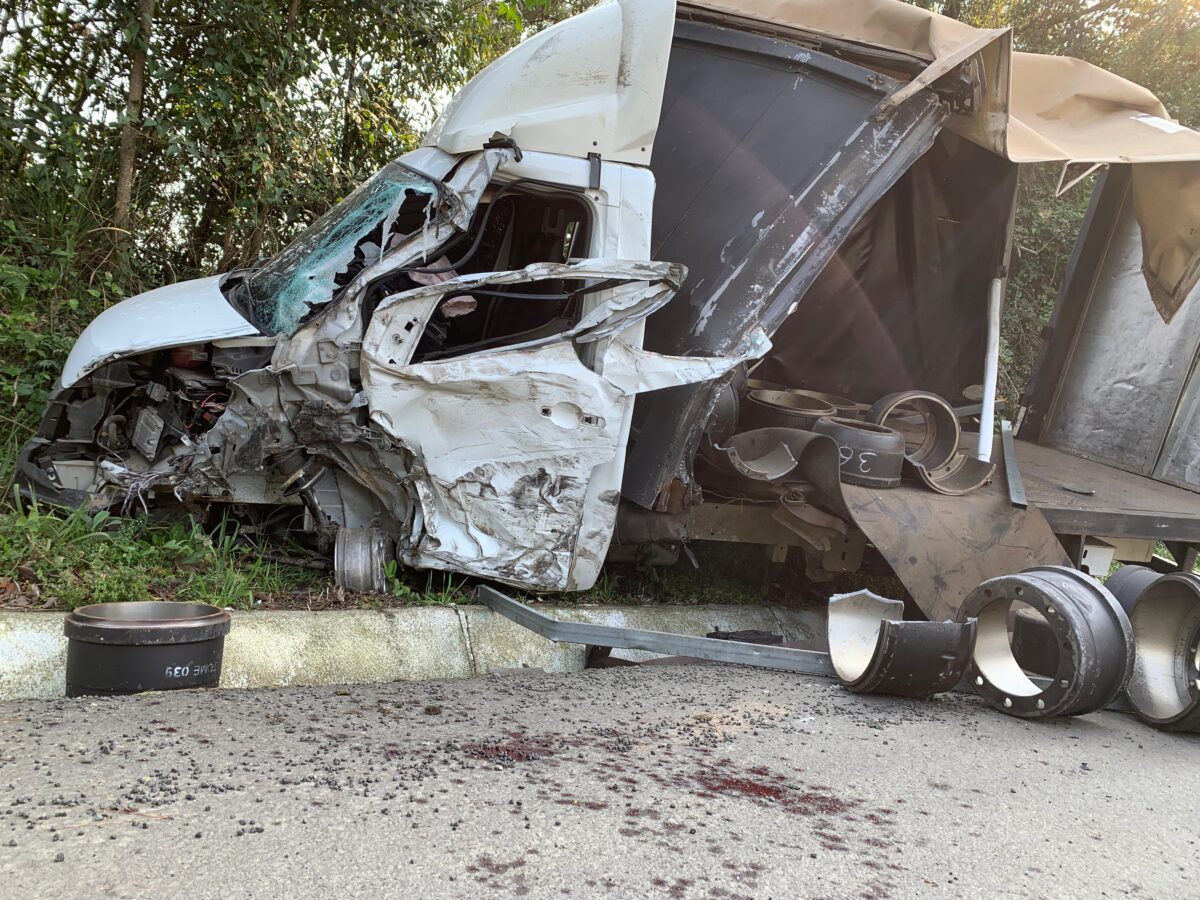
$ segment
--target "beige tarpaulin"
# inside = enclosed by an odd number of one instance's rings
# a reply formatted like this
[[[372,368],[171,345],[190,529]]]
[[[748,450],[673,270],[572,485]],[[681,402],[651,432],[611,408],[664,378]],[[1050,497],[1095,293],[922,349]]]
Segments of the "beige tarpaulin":
[[[779,29],[815,34],[912,55],[930,64],[916,83],[932,83],[962,62],[979,56],[987,89],[982,106],[973,116],[953,118],[950,128],[1014,162],[1069,161],[1099,163],[1133,163],[1133,200],[1143,239],[1143,267],[1153,299],[1164,319],[1169,321],[1200,278],[1200,134],[1175,123],[1151,91],[1081,60],[1012,51],[1011,29],[979,29],[898,0],[698,0],[684,4],[727,16],[760,21]]]

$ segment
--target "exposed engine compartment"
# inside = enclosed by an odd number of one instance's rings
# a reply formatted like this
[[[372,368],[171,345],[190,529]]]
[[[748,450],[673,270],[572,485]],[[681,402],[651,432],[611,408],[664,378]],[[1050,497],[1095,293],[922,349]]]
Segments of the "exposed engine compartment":
[[[279,534],[290,533],[298,515],[309,509],[313,487],[298,478],[287,484],[288,474],[302,470],[303,452],[282,452],[269,457],[259,477],[238,479],[224,485],[198,480],[186,492],[180,489],[197,460],[197,453],[228,408],[237,378],[267,365],[274,349],[274,340],[253,339],[238,345],[203,344],[154,352],[105,365],[76,386],[59,392],[52,400],[39,433],[22,452],[21,467],[27,497],[52,504],[114,510],[124,514],[162,514],[172,507],[180,507],[203,521],[230,514],[248,524],[259,524],[271,518],[280,519]]]

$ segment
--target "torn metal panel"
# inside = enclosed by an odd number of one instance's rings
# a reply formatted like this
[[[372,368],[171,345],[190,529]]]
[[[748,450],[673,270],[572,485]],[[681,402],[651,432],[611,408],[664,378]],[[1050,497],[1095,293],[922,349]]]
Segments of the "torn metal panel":
[[[917,84],[933,78],[932,90],[946,88],[945,70],[970,53],[981,89],[948,125],[976,143],[1015,162],[1069,161],[1119,164],[1132,163],[1145,280],[1162,319],[1168,322],[1197,285],[1200,227],[1200,134],[1172,120],[1169,112],[1151,91],[1080,59],[1013,51],[1012,29],[979,30],[967,24],[899,0],[829,3],[824,0],[702,0],[703,14],[747,28],[791,35],[852,59],[874,56],[883,71],[904,70],[903,57],[930,74],[917,77]],[[889,52],[898,58],[889,65],[880,56]]]
[[[658,147],[690,146],[686,166],[671,152],[651,160],[658,183],[654,220],[654,255],[680,261],[692,273],[678,300],[647,323],[646,347],[656,352],[725,355],[753,328],[762,327],[769,336],[790,313],[857,221],[931,144],[947,112],[934,96],[923,93],[886,112],[877,108],[894,83],[871,71],[795,45],[708,25],[680,22],[672,55]],[[629,499],[653,509],[673,481],[692,484],[691,463],[718,394],[716,384],[667,390],[638,407],[622,492]],[[705,141],[697,142],[694,127],[699,115],[710,122]],[[822,121],[821,129],[795,129],[794,121]]]
[[[1189,303],[1168,325],[1148,301],[1128,167],[1114,167],[1097,182],[1088,218],[1081,230],[1056,305],[1050,337],[1034,371],[1029,390],[1029,436],[1040,443],[1125,470],[1200,491],[1200,469],[1197,465],[1197,360],[1200,356],[1200,303]]]
[[[451,178],[441,186],[442,215],[427,220],[419,230],[410,235],[376,265],[359,273],[347,287],[344,295],[355,296],[372,283],[410,267],[414,261],[428,262],[440,254],[440,248],[449,238],[468,229],[473,214],[499,168],[514,157],[513,150],[506,148],[497,148],[470,155],[460,161]]]
[[[514,583],[555,589],[565,587],[592,469],[617,455],[623,393],[581,364],[574,347],[566,340],[549,346],[497,353],[484,360],[474,357],[373,372],[364,388],[375,424],[409,446],[415,457],[412,483],[423,513],[422,531],[401,543],[401,555],[409,565],[462,570]],[[607,498],[615,516],[617,496]]]
[[[617,280],[625,284],[605,292],[606,297],[573,325],[556,334],[503,348],[509,350],[534,348],[567,339],[588,343],[620,332],[659,309],[671,299],[684,278],[685,270],[676,264],[633,260],[594,259],[568,263],[538,263],[516,271],[479,273],[460,276],[388,297],[380,303],[363,339],[363,353],[368,364],[364,369],[365,380],[370,378],[372,367],[387,369],[407,364],[434,311],[445,297],[489,287],[559,279]],[[520,303],[522,298],[517,297],[507,302]],[[762,353],[770,347],[760,343]]]
[[[693,356],[667,356],[638,348],[620,339],[613,340],[606,349],[600,370],[606,378],[628,394],[641,393],[718,379],[731,370],[729,360],[749,361],[760,358],[771,349],[771,341],[761,329],[756,329],[746,336],[745,340],[727,356],[719,357]]]
[[[959,497],[932,492],[920,485],[906,483],[886,491],[845,484],[841,489],[853,520],[884,557],[930,621],[954,619],[966,596],[984,580],[1040,565],[1069,565],[1068,556],[1039,510],[1032,506],[1020,510],[1011,506],[1004,478],[997,478],[974,492]]]
[[[592,496],[593,471],[617,458],[626,438],[627,407],[635,393],[720,375],[770,347],[764,337],[748,340],[738,354],[722,358],[666,359],[641,352],[610,332],[628,326],[668,301],[683,275],[677,265],[590,259],[576,264],[542,264],[520,271],[461,277],[391,297],[378,308],[362,347],[363,392],[374,424],[413,453],[410,484],[420,508],[419,526],[400,543],[399,554],[408,565],[464,571],[532,589],[553,590],[569,587],[575,557],[602,558],[610,538],[620,495],[614,490]],[[442,297],[490,285],[563,277],[625,281],[574,326],[553,337],[449,359],[407,364],[418,334]],[[577,345],[600,335],[593,369],[584,364]],[[590,508],[593,527],[582,528]]]

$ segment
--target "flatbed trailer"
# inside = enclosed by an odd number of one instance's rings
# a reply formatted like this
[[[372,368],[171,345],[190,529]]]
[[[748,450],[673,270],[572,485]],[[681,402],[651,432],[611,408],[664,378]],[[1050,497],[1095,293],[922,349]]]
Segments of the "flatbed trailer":
[[[1190,545],[1200,543],[1200,493],[1073,455],[1066,451],[1018,440],[1016,444],[1023,480],[1030,500],[1038,506],[1057,535],[1145,541]]]

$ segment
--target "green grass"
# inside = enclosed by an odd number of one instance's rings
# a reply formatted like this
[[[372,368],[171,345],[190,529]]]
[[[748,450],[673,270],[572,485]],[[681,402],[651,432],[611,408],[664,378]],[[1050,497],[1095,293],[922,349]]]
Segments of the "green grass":
[[[387,567],[387,592],[381,595],[343,596],[328,574],[264,559],[259,548],[231,522],[212,531],[191,520],[168,522],[116,517],[106,512],[63,512],[35,506],[0,509],[0,603],[27,608],[70,609],[96,603],[160,599],[202,602],[223,607],[252,609],[259,605],[305,607],[316,597],[318,608],[326,607],[331,596],[337,599],[333,605],[378,608],[397,606],[445,606],[469,603],[476,580],[445,572],[407,570],[393,562]],[[634,604],[762,603],[767,597],[768,571],[756,548],[734,548],[718,545],[696,545],[702,557],[698,570],[686,561],[666,569],[629,564],[606,566],[594,588],[586,592],[547,595],[538,599],[570,603]],[[533,599],[513,590],[514,597]]]
[[[435,605],[447,606],[470,603],[473,585],[466,577],[447,572],[428,571],[420,572],[404,569],[393,559],[385,565],[388,599],[410,605],[430,606]]]
[[[142,519],[120,519],[105,512],[56,514],[34,506],[22,511],[10,509],[0,512],[0,594],[14,595],[34,607],[71,608],[94,603],[157,599],[198,601],[224,607],[252,608],[261,597],[320,587],[327,580],[319,573],[262,559],[253,545],[239,535],[234,525],[222,525],[214,535],[195,522],[157,523]]]

